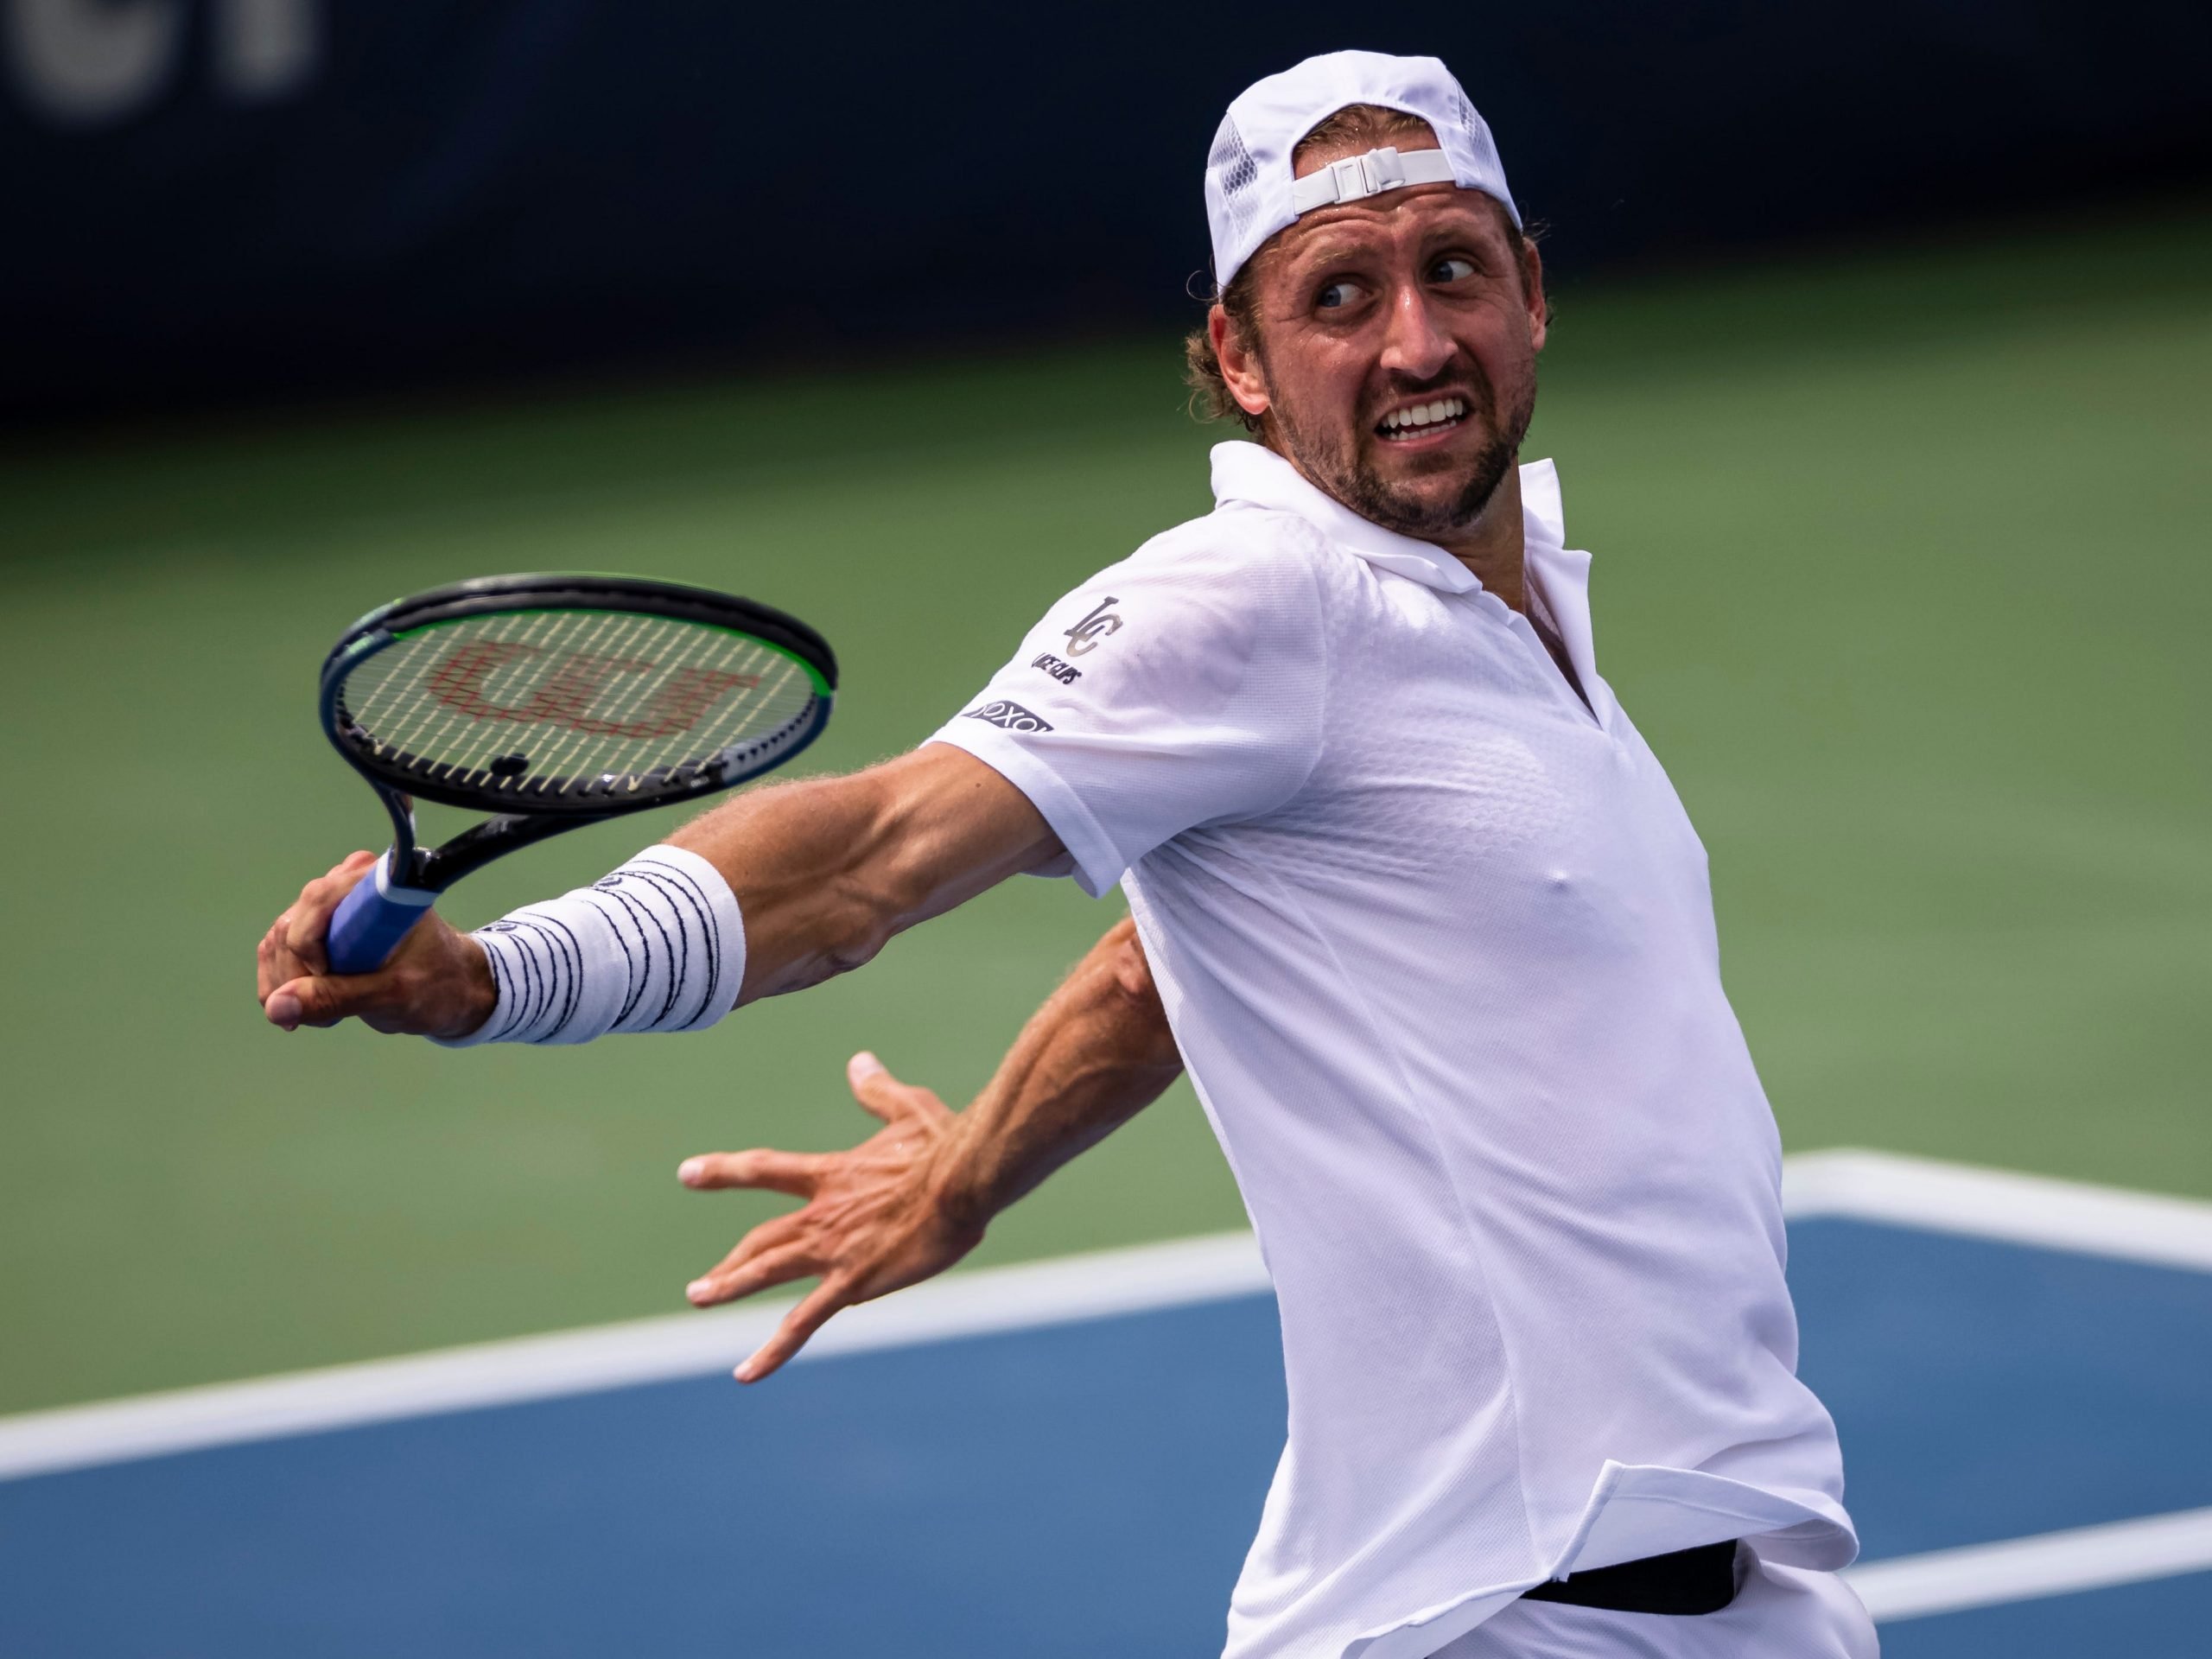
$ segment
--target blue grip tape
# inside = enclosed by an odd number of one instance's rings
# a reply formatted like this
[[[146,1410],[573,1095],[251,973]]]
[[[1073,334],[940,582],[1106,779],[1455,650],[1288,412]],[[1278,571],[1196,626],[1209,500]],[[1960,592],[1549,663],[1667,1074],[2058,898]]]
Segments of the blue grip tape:
[[[333,917],[325,944],[332,972],[342,975],[367,973],[383,966],[413,926],[427,915],[436,894],[393,886],[388,880],[389,853],[380,857],[373,870],[353,888]]]

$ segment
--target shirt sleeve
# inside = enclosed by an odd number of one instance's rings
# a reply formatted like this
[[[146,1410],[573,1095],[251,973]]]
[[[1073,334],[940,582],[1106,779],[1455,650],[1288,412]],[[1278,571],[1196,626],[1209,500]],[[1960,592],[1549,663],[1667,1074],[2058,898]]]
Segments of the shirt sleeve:
[[[1319,583],[1309,558],[1295,550],[1243,546],[1201,519],[1103,572],[1052,607],[982,691],[931,737],[976,755],[1021,790],[1050,823],[1071,856],[1071,874],[1094,898],[1111,889],[1128,867],[1173,837],[1193,827],[1254,817],[1281,805],[1304,784],[1319,757],[1327,663]]]

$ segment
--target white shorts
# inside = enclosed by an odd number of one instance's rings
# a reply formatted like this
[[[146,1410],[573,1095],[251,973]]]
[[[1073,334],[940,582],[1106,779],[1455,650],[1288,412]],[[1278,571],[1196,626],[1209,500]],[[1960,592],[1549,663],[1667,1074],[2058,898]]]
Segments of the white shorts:
[[[1439,1651],[1433,1659],[1878,1659],[1878,1643],[1872,1622],[1853,1590],[1838,1575],[1765,1563],[1747,1549],[1742,1554],[1743,1576],[1737,1596],[1727,1608],[1710,1614],[1690,1616],[1628,1613],[1548,1602],[1518,1601]]]

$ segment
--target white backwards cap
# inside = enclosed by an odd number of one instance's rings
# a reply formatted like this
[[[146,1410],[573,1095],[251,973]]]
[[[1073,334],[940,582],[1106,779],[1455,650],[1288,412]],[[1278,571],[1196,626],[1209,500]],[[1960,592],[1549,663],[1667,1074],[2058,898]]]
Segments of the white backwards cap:
[[[1491,131],[1449,70],[1437,59],[1344,51],[1306,59],[1290,70],[1259,80],[1230,103],[1207,160],[1205,184],[1217,283],[1224,287],[1267,239],[1310,210],[1413,184],[1446,181],[1490,195],[1503,206],[1517,228],[1521,224]],[[1442,149],[1402,153],[1387,146],[1339,161],[1301,180],[1294,178],[1293,153],[1299,142],[1330,115],[1357,103],[1373,105],[1416,116],[1429,124]]]

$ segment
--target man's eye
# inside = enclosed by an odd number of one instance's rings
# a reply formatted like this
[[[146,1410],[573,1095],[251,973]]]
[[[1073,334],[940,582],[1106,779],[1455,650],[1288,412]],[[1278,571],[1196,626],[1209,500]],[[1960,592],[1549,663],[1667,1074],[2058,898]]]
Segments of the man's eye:
[[[1340,308],[1351,303],[1356,296],[1355,285],[1347,281],[1337,281],[1325,285],[1317,293],[1315,303],[1318,308]]]
[[[1431,280],[1439,283],[1450,283],[1462,280],[1475,274],[1476,267],[1471,261],[1462,257],[1453,256],[1439,259],[1431,269]]]

